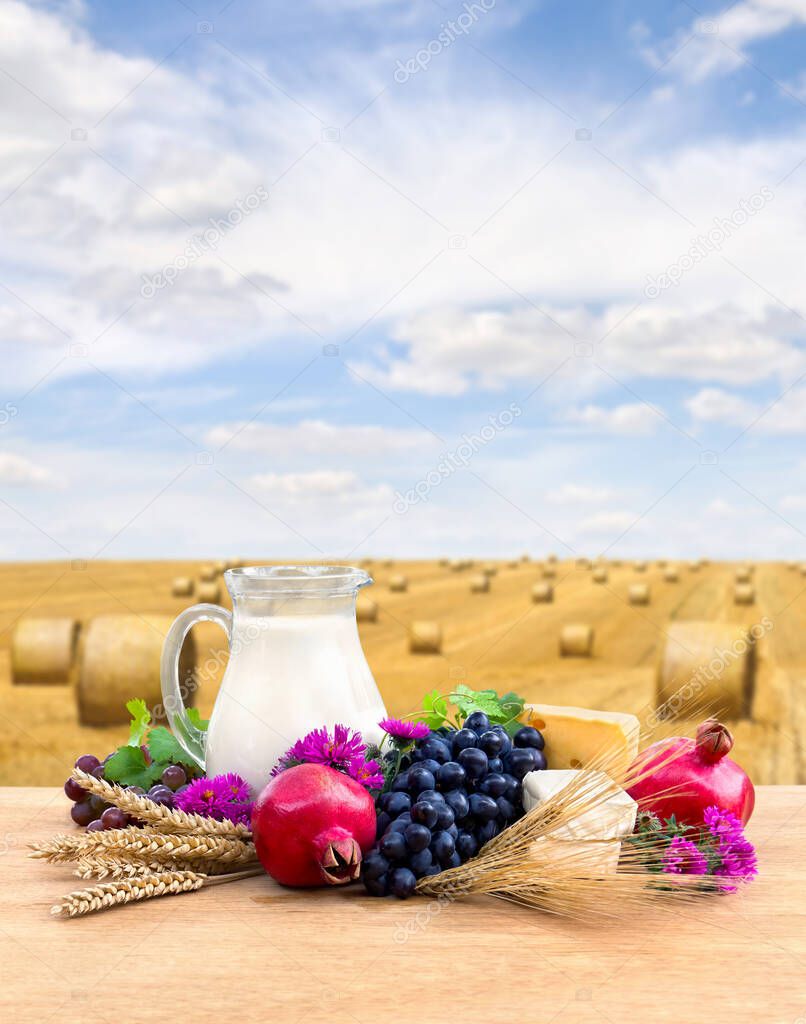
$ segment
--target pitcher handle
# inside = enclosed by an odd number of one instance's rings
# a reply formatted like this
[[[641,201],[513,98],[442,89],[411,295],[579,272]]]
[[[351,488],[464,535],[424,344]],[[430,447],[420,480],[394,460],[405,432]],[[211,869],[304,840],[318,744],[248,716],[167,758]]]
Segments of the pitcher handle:
[[[197,728],[187,714],[179,679],[179,658],[185,638],[192,627],[200,621],[216,622],[226,632],[228,642],[231,646],[232,613],[218,605],[210,604],[198,604],[187,609],[176,618],[166,635],[161,656],[161,684],[163,703],[170,728],[181,746],[192,759],[204,770],[206,755],[206,732]]]

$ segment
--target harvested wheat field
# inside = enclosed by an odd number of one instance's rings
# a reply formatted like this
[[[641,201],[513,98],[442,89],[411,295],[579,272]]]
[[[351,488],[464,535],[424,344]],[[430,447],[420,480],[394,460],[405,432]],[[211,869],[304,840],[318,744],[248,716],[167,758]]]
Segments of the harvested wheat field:
[[[376,614],[363,616],[359,626],[364,647],[390,714],[409,713],[429,688],[446,692],[459,682],[519,692],[529,700],[635,712],[649,737],[692,733],[694,724],[712,710],[725,716],[736,736],[734,755],[760,783],[806,783],[806,579],[786,563],[757,563],[753,568],[754,604],[735,602],[737,564],[675,562],[676,580],[658,563],[608,563],[605,582],[584,560],[552,563],[553,601],[535,601],[532,588],[544,581],[546,565],[529,561],[483,562],[490,589],[480,595],[470,584],[482,569],[468,559],[449,563],[373,561],[365,566],[376,581],[362,596],[373,600]],[[79,716],[79,680],[52,672],[41,681],[12,682],[11,649],[17,623],[32,617],[78,621],[78,651],[91,641],[90,623],[99,616],[140,616],[151,632],[199,598],[199,581],[215,574],[225,605],[230,602],[219,576],[223,563],[199,562],[129,562],[4,564],[0,577],[0,784],[50,785],[62,783],[77,753],[88,751],[103,756],[127,738],[126,725],[82,725]],[[203,714],[211,710],[227,658],[225,637],[215,625],[204,623],[192,631],[202,680],[196,702]],[[560,635],[567,624],[591,628],[592,644],[561,653]],[[412,643],[413,623],[431,623],[436,629],[428,643]],[[630,587],[644,584],[652,598],[647,604],[630,604]],[[195,597],[176,593],[178,578],[194,581]],[[107,672],[119,682],[121,666],[110,665]],[[101,657],[115,659],[115,650],[106,646]],[[134,680],[131,695],[140,695],[141,684]],[[99,678],[96,647],[93,687]],[[136,667],[141,679],[150,663]]]

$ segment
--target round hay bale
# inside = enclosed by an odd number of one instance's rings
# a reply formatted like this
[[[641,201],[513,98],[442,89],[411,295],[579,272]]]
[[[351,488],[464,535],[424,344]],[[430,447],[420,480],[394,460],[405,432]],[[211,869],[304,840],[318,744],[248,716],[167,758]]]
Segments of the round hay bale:
[[[537,582],[532,588],[531,595],[533,603],[552,603],[554,598],[554,588],[549,582]]]
[[[162,704],[160,663],[164,639],[173,621],[172,617],[152,615],[105,615],[92,619],[81,639],[77,691],[78,716],[81,724],[101,726],[126,723],[130,718],[124,704],[134,696],[143,698],[154,716]],[[194,638],[190,634],[185,642],[180,658],[179,677],[186,705],[192,706],[196,688],[193,684],[196,659],[196,650]]]
[[[623,561],[620,559],[611,559],[610,564],[613,568],[621,568],[623,565]]]
[[[800,567],[800,573],[802,576],[806,576],[806,564],[802,564]]]
[[[530,555],[527,553],[525,553],[521,555],[520,559],[521,563],[526,563],[530,562]]]
[[[446,568],[450,566],[450,560],[446,558],[441,558],[438,562],[439,567]]]
[[[474,576],[470,578],[470,589],[471,593],[488,593],[490,590],[490,580],[488,576],[484,574]]]
[[[755,602],[755,589],[752,583],[737,583],[734,588],[734,604],[739,605],[753,605]]]
[[[752,577],[753,571],[751,566],[744,565],[736,568],[734,576],[735,581],[737,584],[744,583],[749,583]]]
[[[455,559],[450,562],[450,570],[457,573],[462,571],[466,568],[466,564],[464,560],[459,559]]]
[[[510,569],[515,569],[519,568],[520,564],[519,560],[511,560],[507,562],[507,567]]]
[[[221,576],[229,568],[228,563],[222,560],[214,562],[214,568],[217,576]]]
[[[656,563],[656,564],[658,568],[665,569],[667,565],[667,560],[663,559],[658,559]]]
[[[561,657],[592,657],[594,638],[594,631],[591,626],[584,624],[567,624],[561,628],[559,640],[559,652]]]
[[[361,595],[356,602],[356,618],[358,622],[376,622],[378,618],[378,604],[371,598]]]
[[[546,562],[550,564],[556,564],[558,560],[558,556],[554,553],[549,553],[546,558]]]
[[[199,577],[202,582],[215,582],[218,576],[217,570],[214,565],[204,565],[199,572]]]
[[[544,580],[552,580],[556,579],[557,573],[556,568],[553,564],[544,566],[542,570],[542,576]]]
[[[405,593],[408,589],[408,578],[404,575],[393,575],[389,581],[389,588],[390,592],[401,593]]]
[[[486,576],[491,578],[497,575],[498,571],[498,567],[491,563],[484,566],[481,572]]]
[[[194,581],[189,577],[177,577],[173,580],[172,587],[172,596],[177,597],[189,597],[193,595],[194,589]]]
[[[591,560],[585,557],[581,557],[576,560],[576,568],[580,570],[589,570],[591,567]]]
[[[608,582],[609,577],[607,568],[603,566],[598,566],[593,569],[592,576],[593,583],[604,584]]]
[[[755,674],[756,652],[754,643],[744,628],[736,624],[710,621],[674,621],[668,625],[666,643],[658,666],[657,697],[661,718],[711,716],[736,718],[748,715],[752,704]]]
[[[664,580],[669,583],[675,583],[679,582],[679,572],[676,566],[667,566],[664,572]]]
[[[204,582],[199,584],[197,591],[197,599],[199,603],[205,603],[216,604],[220,603],[221,593],[221,588],[217,582]]]
[[[442,629],[440,623],[421,620],[412,622],[410,627],[409,646],[410,654],[441,654],[442,642]]]
[[[634,563],[634,571],[639,572],[647,572],[647,562],[643,560],[639,560]]]
[[[66,684],[71,681],[75,662],[75,656],[80,628],[78,621],[70,618],[24,618],[17,621],[11,640],[11,675],[13,684]]]
[[[648,584],[642,583],[636,583],[630,585],[628,589],[628,600],[631,605],[648,605],[650,602],[650,588]]]
[[[394,563],[395,562],[391,559],[385,559],[382,563],[383,567],[385,568],[389,568],[393,567]]]

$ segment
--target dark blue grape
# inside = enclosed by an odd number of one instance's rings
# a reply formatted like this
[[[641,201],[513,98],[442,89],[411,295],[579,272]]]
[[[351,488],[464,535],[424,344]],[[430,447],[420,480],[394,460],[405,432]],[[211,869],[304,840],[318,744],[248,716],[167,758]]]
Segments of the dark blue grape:
[[[454,852],[450,859],[442,866],[446,869],[460,866],[462,864],[462,860],[458,853]]]
[[[390,861],[395,861],[400,860],[407,854],[406,843],[403,834],[398,831],[388,831],[381,839],[379,845],[379,850],[383,857]]]
[[[459,833],[458,825],[452,824],[443,830],[447,831],[455,840]]]
[[[428,802],[438,806],[444,803],[444,797],[442,793],[436,790],[425,790],[417,795],[416,802]]]
[[[456,820],[459,821],[466,817],[469,813],[469,803],[466,793],[459,789],[454,789],[445,793],[445,803],[453,810]]]
[[[468,748],[461,751],[458,756],[458,761],[464,769],[469,779],[474,781],[480,779],[488,773],[488,760],[487,756],[483,751],[473,748]]]
[[[481,825],[476,831],[476,836],[480,846],[482,846],[496,836],[500,832],[500,828],[498,824],[495,820],[490,820]]]
[[[427,769],[418,765],[411,768],[409,775],[409,784],[408,788],[410,793],[417,794],[426,790],[433,790],[435,787],[435,779],[433,774]]]
[[[504,795],[507,788],[507,782],[504,776],[497,773],[491,772],[479,783],[479,791],[494,798]]]
[[[470,832],[464,831],[460,831],[455,841],[455,848],[457,853],[461,858],[463,862],[474,856],[478,850],[478,843],[476,839]]]
[[[479,736],[479,748],[485,752],[490,758],[495,757],[501,752],[503,746],[503,742],[499,734],[492,729],[488,729]]]
[[[514,820],[516,816],[516,809],[512,802],[504,796],[497,796],[496,803],[498,808],[499,814],[506,822],[510,822]]]
[[[376,837],[380,838],[391,824],[392,820],[386,812],[382,812],[377,815],[376,824]]]
[[[411,807],[411,816],[412,822],[424,825],[429,829],[433,828],[436,824],[439,817],[437,807],[433,804],[426,801],[418,801]]]
[[[490,722],[488,716],[482,712],[477,711],[468,716],[464,724],[465,729],[471,730],[480,735],[490,729]]]
[[[542,750],[533,750],[534,760],[534,770],[544,770],[547,766],[547,760],[545,754]]]
[[[455,841],[448,831],[439,831],[434,834],[431,844],[431,850],[434,856],[442,864],[447,863],[453,855],[455,848]]]
[[[410,810],[411,806],[411,799],[407,793],[398,791],[385,794],[386,802],[382,809],[388,813],[391,818],[395,818],[404,812]]]
[[[437,827],[440,829],[446,829],[453,825],[455,820],[455,815],[452,809],[443,800],[442,804],[437,805]]]
[[[465,749],[476,747],[478,743],[478,737],[475,732],[467,728],[463,728],[455,733],[453,737],[452,744],[454,755]]]
[[[440,765],[440,762],[432,758],[426,758],[419,763],[419,766],[426,769],[435,775],[439,769]]]
[[[389,864],[385,857],[378,851],[373,851],[363,860],[362,869],[362,878],[367,879],[377,879],[388,870]]]
[[[377,897],[385,897],[388,893],[388,874],[384,874],[375,879],[366,878],[364,881],[365,888],[369,895]]]
[[[403,899],[407,898],[413,894],[416,884],[416,878],[412,871],[407,868],[401,867],[393,870],[389,876],[389,892],[398,898]]]
[[[442,869],[439,865],[433,864],[423,872],[423,877],[427,877],[435,875],[440,873]]]
[[[527,773],[535,769],[535,760],[533,754],[538,753],[530,748],[515,748],[508,756],[510,773],[521,781]]]
[[[419,748],[426,759],[432,759],[441,764],[450,759],[451,753],[450,748],[444,740],[432,735],[423,740]]]
[[[410,868],[417,878],[422,877],[425,873],[433,864],[433,858],[431,850],[427,848],[410,855],[408,862]]]
[[[408,788],[408,771],[401,771],[394,780],[391,787],[393,792],[406,791]]]
[[[406,828],[403,833],[405,844],[410,852],[417,852],[426,848],[431,843],[431,833],[430,829],[423,825],[415,823],[411,823]]]
[[[507,783],[507,787],[504,793],[507,799],[514,803],[519,798],[521,791],[521,784],[514,776],[504,773],[503,777]]]
[[[453,761],[449,761],[439,767],[436,778],[438,784],[442,790],[452,790],[464,784],[466,777],[466,773],[464,769],[458,762]]]
[[[489,771],[501,774],[504,770],[504,765],[501,757],[489,758],[489,763],[488,767]]]
[[[544,748],[545,742],[541,733],[535,728],[528,726],[524,726],[516,732],[513,738],[513,743],[516,748],[531,748],[542,751]]]
[[[490,796],[483,793],[472,793],[469,799],[471,814],[477,819],[481,821],[486,821],[494,819],[498,814],[498,807],[495,800]]]
[[[495,732],[501,737],[502,745],[500,752],[502,754],[507,753],[512,747],[512,740],[504,727],[500,725],[494,725],[491,730]]]

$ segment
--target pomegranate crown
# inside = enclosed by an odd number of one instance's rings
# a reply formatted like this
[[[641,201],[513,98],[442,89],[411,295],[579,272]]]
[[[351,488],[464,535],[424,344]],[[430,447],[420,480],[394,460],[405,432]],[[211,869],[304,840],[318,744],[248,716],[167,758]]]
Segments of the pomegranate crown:
[[[696,746],[702,758],[707,761],[713,763],[727,755],[733,747],[734,739],[729,729],[715,718],[710,718],[698,726],[696,734]]]

